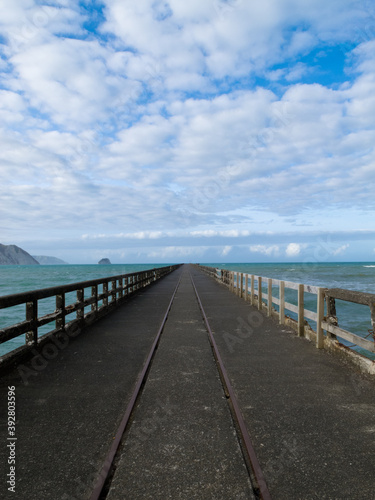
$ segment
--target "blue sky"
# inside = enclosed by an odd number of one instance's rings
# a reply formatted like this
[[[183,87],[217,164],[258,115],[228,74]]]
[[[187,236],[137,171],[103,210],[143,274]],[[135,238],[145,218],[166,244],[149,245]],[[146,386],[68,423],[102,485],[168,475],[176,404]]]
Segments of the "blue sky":
[[[327,0],[192,0],[188,2],[153,0],[55,1],[17,0],[0,3],[0,243],[19,245],[33,255],[52,255],[73,263],[94,263],[105,256],[115,263],[186,262],[375,261],[374,189],[375,181],[375,4],[371,1]]]

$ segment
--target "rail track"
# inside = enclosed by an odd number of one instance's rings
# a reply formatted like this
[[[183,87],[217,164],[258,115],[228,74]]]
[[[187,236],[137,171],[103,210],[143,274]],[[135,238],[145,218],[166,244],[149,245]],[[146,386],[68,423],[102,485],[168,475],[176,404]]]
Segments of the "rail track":
[[[236,396],[217,346],[215,339],[192,275],[188,272],[207,332],[225,395],[229,406],[246,467],[248,472],[255,498],[262,500],[270,500],[271,498],[266,482],[252,443],[251,438],[242,415]],[[115,470],[115,464],[126,433],[131,426],[133,412],[142,395],[142,391],[147,381],[147,377],[165,325],[181,281],[181,275],[174,291],[145,363],[139,374],[135,387],[115,436],[111,447],[99,472],[98,478],[89,500],[105,500],[110,489]]]

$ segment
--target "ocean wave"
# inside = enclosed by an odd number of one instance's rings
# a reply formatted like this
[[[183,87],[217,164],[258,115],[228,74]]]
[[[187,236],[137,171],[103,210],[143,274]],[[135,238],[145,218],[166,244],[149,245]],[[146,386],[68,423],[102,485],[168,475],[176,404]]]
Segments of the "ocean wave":
[[[362,267],[369,268],[375,268],[375,265],[365,265]]]

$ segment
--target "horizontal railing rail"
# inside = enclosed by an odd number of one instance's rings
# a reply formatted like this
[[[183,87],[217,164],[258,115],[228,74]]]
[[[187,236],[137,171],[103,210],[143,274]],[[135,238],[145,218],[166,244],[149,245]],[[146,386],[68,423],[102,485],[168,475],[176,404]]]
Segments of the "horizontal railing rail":
[[[374,353],[375,349],[375,294],[361,292],[335,288],[327,288],[308,285],[222,269],[210,268],[211,272],[200,266],[208,274],[212,275],[225,284],[235,293],[249,302],[260,310],[264,310],[268,316],[276,313],[280,324],[285,324],[286,320],[285,310],[297,314],[296,329],[300,337],[305,335],[306,318],[316,322],[316,344],[317,348],[323,348],[325,336],[332,339],[339,337],[357,346]],[[372,328],[366,337],[373,337],[370,339],[360,336],[339,327],[336,311],[336,299],[339,300],[368,306],[370,310]],[[305,307],[305,293],[316,295],[316,311],[310,310]],[[297,305],[286,301],[286,293],[287,289],[297,291]],[[279,297],[274,296],[273,291],[277,287]],[[277,305],[278,311],[272,306]]]
[[[0,329],[0,345],[25,334],[25,344],[10,351],[0,357],[0,366],[14,356],[24,355],[29,351],[33,349],[50,337],[63,332],[75,336],[85,327],[106,314],[119,305],[130,295],[140,289],[156,281],[179,267],[179,265],[175,265],[151,269],[134,273],[113,276],[25,292],[0,297],[0,309],[5,309],[16,306],[25,305],[25,320]],[[39,300],[55,298],[48,304],[49,312],[39,313]],[[38,329],[53,322],[53,328],[40,337]],[[67,294],[77,294],[74,299]],[[75,317],[68,317],[75,312]],[[75,302],[66,304],[71,300]],[[89,307],[89,312],[84,311]]]
[[[204,271],[204,272],[210,276],[215,277],[217,277],[217,273],[221,270],[220,269],[212,268],[214,267],[205,266],[198,264],[200,269]]]

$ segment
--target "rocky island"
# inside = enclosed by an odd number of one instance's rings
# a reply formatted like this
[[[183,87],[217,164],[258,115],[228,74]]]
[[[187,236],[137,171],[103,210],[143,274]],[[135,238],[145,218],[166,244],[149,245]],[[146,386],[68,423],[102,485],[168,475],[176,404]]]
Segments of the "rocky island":
[[[107,258],[103,258],[97,263],[100,265],[110,265],[111,263],[109,259]]]

